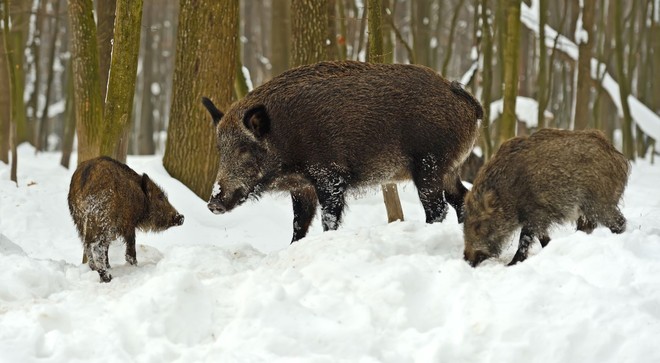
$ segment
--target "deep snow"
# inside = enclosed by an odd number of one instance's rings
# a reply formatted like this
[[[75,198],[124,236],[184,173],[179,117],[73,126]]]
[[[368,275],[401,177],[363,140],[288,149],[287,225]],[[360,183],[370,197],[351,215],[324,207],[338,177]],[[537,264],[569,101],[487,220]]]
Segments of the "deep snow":
[[[462,231],[452,210],[444,223],[427,225],[413,185],[403,184],[399,189],[407,221],[388,224],[379,190],[350,199],[344,225],[336,232],[322,233],[318,216],[308,237],[290,247],[292,212],[288,195],[268,195],[219,217],[209,212],[205,203],[166,173],[159,157],[129,157],[129,165],[139,172],[146,172],[167,191],[170,201],[186,217],[185,224],[159,234],[138,233],[137,267],[124,263],[121,243],[110,246],[113,282],[101,285],[97,274],[80,263],[82,249],[67,208],[66,198],[71,172],[59,166],[59,153],[35,154],[33,149],[23,144],[19,149],[19,186],[9,181],[9,167],[0,163],[0,362],[466,362],[660,362],[660,191],[660,167],[638,160],[633,170],[621,209],[628,220],[628,231],[618,236],[601,227],[589,236],[568,225],[554,229],[549,247],[534,246],[527,261],[511,268],[504,266],[515,250],[514,237],[503,258],[472,269],[462,259]]]

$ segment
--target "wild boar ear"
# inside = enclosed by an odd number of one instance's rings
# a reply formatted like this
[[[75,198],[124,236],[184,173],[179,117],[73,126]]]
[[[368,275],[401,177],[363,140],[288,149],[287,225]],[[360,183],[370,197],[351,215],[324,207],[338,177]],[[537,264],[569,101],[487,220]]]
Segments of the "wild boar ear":
[[[495,210],[496,206],[496,196],[495,192],[491,191],[487,191],[484,195],[483,202],[484,211],[488,214],[490,214]]]
[[[202,103],[211,115],[214,125],[216,127],[220,120],[224,115],[213,103],[210,99],[206,97],[202,97]]]
[[[270,119],[264,105],[258,105],[251,108],[245,112],[243,119],[243,123],[246,128],[258,139],[263,138],[270,130]]]
[[[149,176],[145,173],[142,175],[141,182],[141,188],[145,195],[148,195],[150,180]]]

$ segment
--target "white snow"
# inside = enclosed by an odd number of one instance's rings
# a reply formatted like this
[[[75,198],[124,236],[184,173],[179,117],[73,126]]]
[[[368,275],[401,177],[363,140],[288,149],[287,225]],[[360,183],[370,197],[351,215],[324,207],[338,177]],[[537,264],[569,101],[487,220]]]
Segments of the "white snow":
[[[338,231],[322,233],[318,214],[308,237],[290,246],[292,214],[289,195],[267,195],[220,216],[213,215],[199,198],[166,173],[159,157],[129,157],[128,162],[137,172],[146,172],[168,193],[171,203],[186,217],[184,225],[158,234],[138,233],[137,267],[126,264],[121,243],[110,247],[113,282],[101,285],[98,274],[81,264],[82,248],[65,202],[72,171],[59,167],[59,153],[35,153],[31,146],[19,146],[19,187],[9,181],[9,166],[0,164],[0,361],[5,362],[541,362],[660,362],[657,340],[660,335],[660,197],[657,192],[660,168],[641,160],[634,165],[622,210],[628,221],[628,231],[619,236],[599,227],[591,236],[574,230],[574,226],[560,226],[551,233],[552,241],[543,251],[537,243],[527,261],[514,267],[504,267],[516,249],[513,240],[504,257],[473,269],[462,260],[462,230],[452,209],[443,223],[427,225],[413,185],[403,183],[399,189],[407,221],[387,224],[380,190],[350,199],[344,223]]]
[[[537,116],[538,108],[538,104],[536,100],[528,97],[518,96],[516,100],[516,116],[519,121],[525,122],[528,128],[533,128],[538,126],[538,120]],[[491,124],[498,120],[503,112],[503,99],[499,99],[492,102],[491,107],[490,120]],[[545,118],[552,118],[553,114],[545,109],[544,114]]]

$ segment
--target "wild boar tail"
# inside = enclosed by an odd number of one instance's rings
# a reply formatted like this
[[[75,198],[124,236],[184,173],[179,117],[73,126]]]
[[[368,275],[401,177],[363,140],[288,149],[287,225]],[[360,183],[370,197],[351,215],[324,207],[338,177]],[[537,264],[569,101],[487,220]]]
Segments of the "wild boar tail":
[[[467,91],[463,88],[460,82],[456,81],[452,81],[450,85],[451,91],[467,100],[474,108],[476,113],[477,119],[483,119],[483,110],[481,104]]]

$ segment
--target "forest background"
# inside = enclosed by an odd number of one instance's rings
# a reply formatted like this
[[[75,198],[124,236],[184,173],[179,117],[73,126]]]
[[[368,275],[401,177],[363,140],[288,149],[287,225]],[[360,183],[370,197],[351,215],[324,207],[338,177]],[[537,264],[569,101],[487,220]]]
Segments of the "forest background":
[[[545,126],[569,129],[600,128],[630,160],[655,153],[655,140],[660,133],[660,0],[647,0],[267,0],[261,1],[167,0],[1,0],[2,36],[0,40],[0,162],[12,164],[11,179],[16,181],[16,169],[20,167],[15,146],[28,142],[38,151],[62,151],[61,164],[69,168],[71,152],[77,152],[77,162],[105,154],[125,161],[127,154],[162,154],[165,169],[205,200],[209,195],[218,161],[211,121],[200,103],[200,96],[209,96],[225,111],[233,101],[289,68],[318,61],[346,59],[365,61],[424,64],[452,80],[459,80],[482,102],[485,112],[479,145],[486,161],[504,140]],[[516,117],[516,107],[535,107],[536,119]],[[396,208],[388,204],[389,219],[396,219]]]

